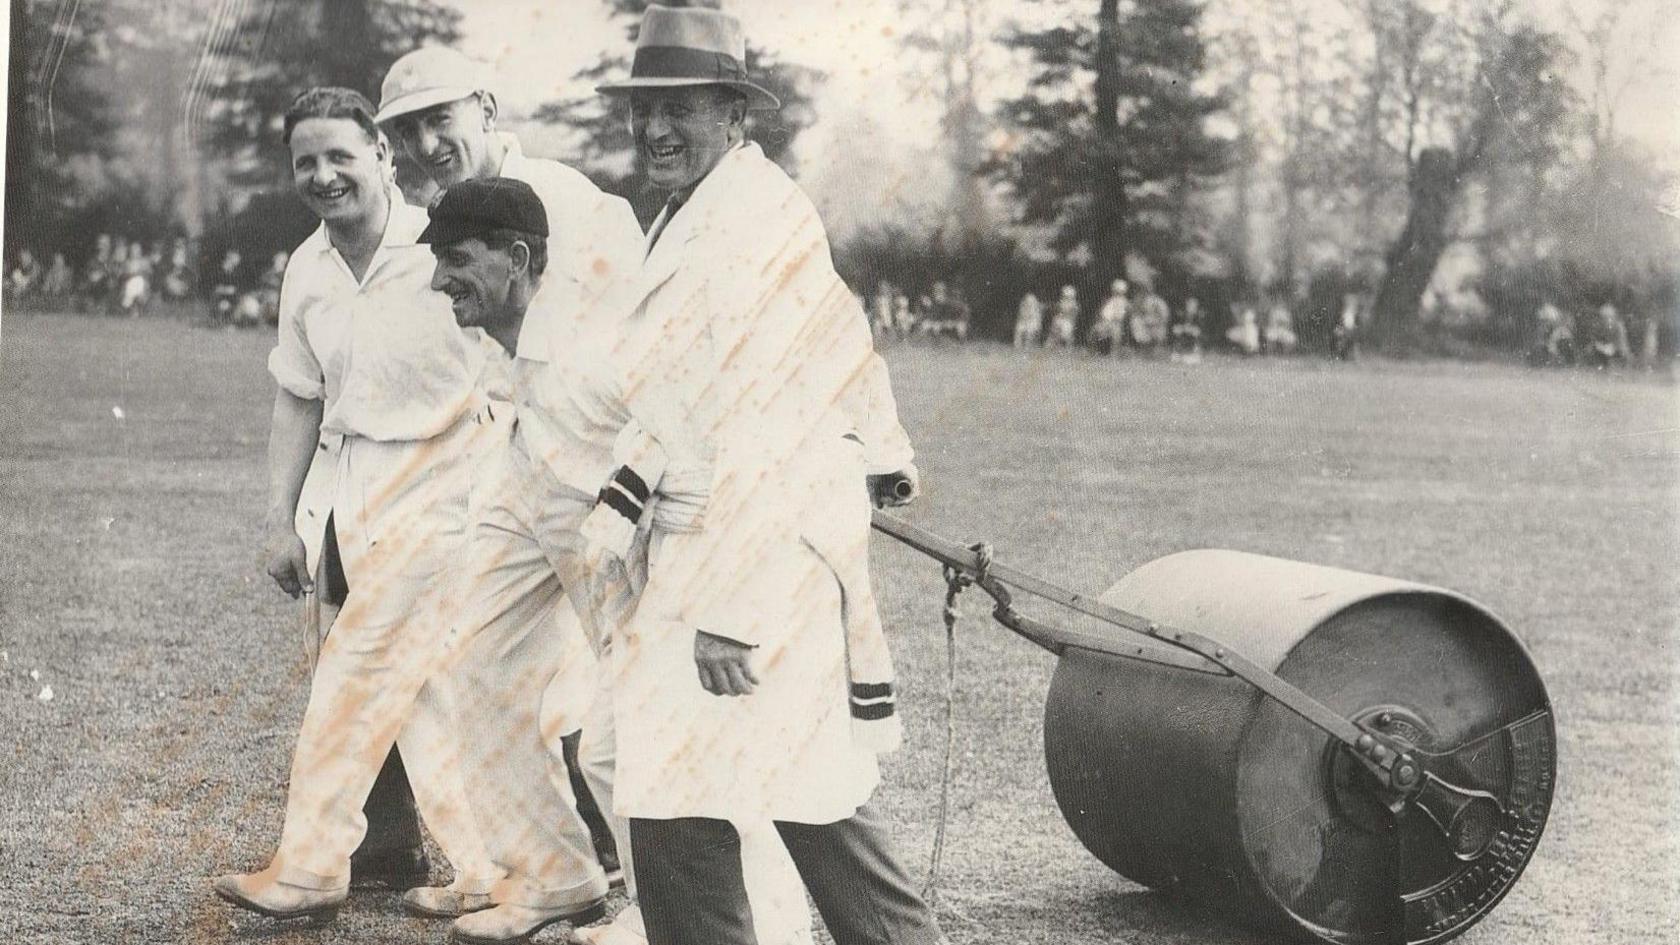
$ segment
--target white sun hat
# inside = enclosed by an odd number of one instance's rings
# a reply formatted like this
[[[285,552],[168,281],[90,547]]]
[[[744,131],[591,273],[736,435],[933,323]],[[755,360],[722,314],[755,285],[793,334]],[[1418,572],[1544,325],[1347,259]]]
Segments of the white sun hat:
[[[486,88],[485,71],[481,65],[454,49],[433,45],[410,52],[393,63],[382,82],[379,107],[374,121],[381,125],[399,116],[468,97]]]

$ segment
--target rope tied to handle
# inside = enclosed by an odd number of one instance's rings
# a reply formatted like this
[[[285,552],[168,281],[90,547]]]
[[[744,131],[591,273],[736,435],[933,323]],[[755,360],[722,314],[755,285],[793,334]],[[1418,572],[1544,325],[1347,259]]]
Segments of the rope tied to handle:
[[[990,543],[979,542],[966,546],[978,556],[977,574],[972,577],[963,570],[948,564],[942,566],[946,589],[943,613],[946,642],[947,669],[945,691],[945,744],[938,813],[928,875],[924,888],[924,897],[931,909],[937,907],[939,900],[938,884],[944,849],[954,768],[955,727],[956,627],[961,616],[957,603],[963,590],[977,583],[990,592],[990,568],[994,557]],[[999,608],[1008,607],[1007,600],[999,600]]]

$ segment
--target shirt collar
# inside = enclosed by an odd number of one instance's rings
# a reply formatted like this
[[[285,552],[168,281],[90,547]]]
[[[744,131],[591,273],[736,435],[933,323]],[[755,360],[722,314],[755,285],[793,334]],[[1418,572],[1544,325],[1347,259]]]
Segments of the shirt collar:
[[[403,194],[393,185],[387,187],[387,195],[390,201],[390,212],[366,274],[370,276],[389,249],[394,247],[415,245],[418,237],[430,220],[426,211],[404,203]],[[309,239],[316,241],[315,250],[322,257],[331,256],[337,252],[323,221]]]
[[[495,138],[502,144],[503,150],[502,161],[496,172],[496,176],[520,178],[526,158],[523,152],[522,146],[517,136],[509,132],[495,132]]]

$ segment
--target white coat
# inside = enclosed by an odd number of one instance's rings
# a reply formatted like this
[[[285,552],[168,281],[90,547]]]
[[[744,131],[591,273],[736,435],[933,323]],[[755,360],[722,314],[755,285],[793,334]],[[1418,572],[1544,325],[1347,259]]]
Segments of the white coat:
[[[665,482],[703,495],[703,509],[682,527],[665,527],[656,511],[648,546],[648,582],[634,616],[619,629],[613,647],[618,754],[617,812],[644,819],[688,816],[825,823],[851,816],[879,781],[874,746],[856,736],[848,701],[847,626],[880,627],[867,573],[870,508],[864,473],[902,470],[912,457],[864,312],[834,271],[826,235],[812,202],[753,144],[727,154],[671,219],[655,222],[655,242],[633,288],[633,313],[626,334],[630,412],[666,450]],[[708,694],[699,681],[692,651],[697,629],[752,645],[759,685],[752,695],[731,698]]]

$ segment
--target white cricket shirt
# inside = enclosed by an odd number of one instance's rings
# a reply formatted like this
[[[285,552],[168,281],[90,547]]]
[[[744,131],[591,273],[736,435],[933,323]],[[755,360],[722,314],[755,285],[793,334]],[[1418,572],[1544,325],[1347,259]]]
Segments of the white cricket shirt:
[[[541,326],[540,343],[521,332],[519,351],[513,362],[514,398],[518,413],[518,433],[531,457],[544,463],[562,483],[592,497],[614,470],[613,449],[617,436],[631,418],[623,398],[622,378],[608,333],[588,328],[589,319],[580,319],[572,312],[554,310],[564,302],[563,294],[538,292],[527,313],[524,327]]]
[[[505,149],[499,175],[527,183],[543,203],[549,221],[548,267],[517,344],[519,357],[540,361],[553,344],[546,335],[552,330],[567,335],[585,310],[599,309],[606,293],[638,270],[642,260],[643,234],[629,203],[622,198],[603,192],[579,171],[553,160],[526,157],[516,136],[503,133],[498,136]]]
[[[269,356],[269,370],[281,387],[300,398],[324,400],[322,431],[383,441],[427,439],[446,430],[476,403],[475,386],[483,366],[484,350],[456,324],[448,297],[429,288],[434,261],[428,247],[414,242],[429,221],[425,211],[404,204],[395,190],[385,232],[364,277],[358,281],[321,226],[295,250],[287,266],[280,293],[278,343]]]

